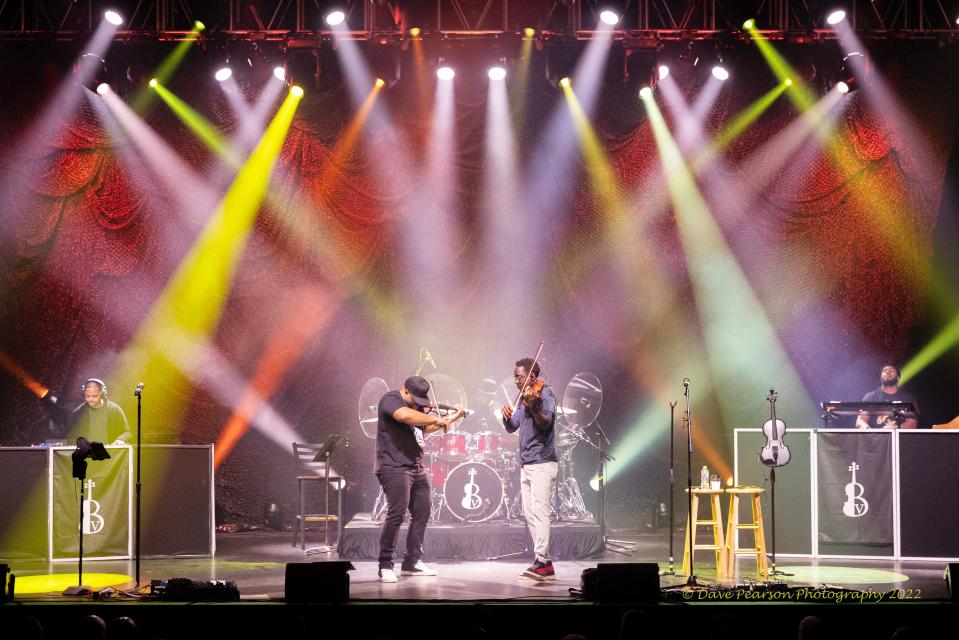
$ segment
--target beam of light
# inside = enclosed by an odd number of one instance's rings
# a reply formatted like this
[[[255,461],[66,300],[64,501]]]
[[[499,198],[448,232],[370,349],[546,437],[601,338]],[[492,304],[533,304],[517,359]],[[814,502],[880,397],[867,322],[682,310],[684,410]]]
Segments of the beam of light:
[[[783,397],[781,408],[784,415],[804,415],[813,404],[748,280],[728,246],[679,151],[655,102],[644,100],[676,216],[676,221],[686,258],[715,389],[723,389],[718,400],[727,429],[748,422],[750,415],[743,410],[742,398],[755,396],[770,386],[779,387]]]
[[[236,268],[267,190],[275,162],[284,142],[299,101],[295,96],[287,95],[261,140],[239,172],[211,219],[172,276],[120,359],[118,370],[113,376],[122,387],[142,381],[154,389],[178,389],[180,384],[188,385],[188,376],[199,356],[189,344],[205,340],[216,326]],[[182,409],[170,400],[165,407],[167,423],[179,429]],[[176,349],[170,346],[169,336],[181,337],[186,348]]]
[[[153,88],[163,101],[183,124],[187,126],[206,147],[222,158],[235,168],[240,166],[241,162],[239,157],[233,152],[212,123],[159,82]]]
[[[49,393],[49,389],[32,376],[18,363],[12,358],[2,349],[0,349],[0,366],[32,393],[39,398],[43,398]]]
[[[913,378],[925,368],[959,344],[959,314],[957,314],[941,331],[902,367],[900,383],[904,383]]]
[[[804,112],[816,102],[816,98],[812,91],[801,81],[799,76],[794,69],[769,41],[767,37],[758,31],[754,25],[747,28],[748,33],[778,80],[783,82],[789,79],[790,83],[787,91],[787,95],[800,111]]]
[[[158,177],[184,217],[189,223],[198,224],[201,216],[207,214],[214,204],[216,195],[204,181],[200,180],[192,168],[152,129],[128,106],[114,92],[108,92],[103,99],[113,116],[139,150],[152,171]]]
[[[202,22],[196,20],[192,29],[186,35],[163,60],[154,72],[153,77],[159,84],[167,84],[172,76],[180,66],[191,48],[205,28]],[[139,114],[143,114],[152,103],[156,95],[148,89],[141,87],[131,104],[132,110]]]
[[[773,104],[785,91],[791,83],[790,79],[783,81],[749,105],[724,127],[716,137],[713,144],[718,152],[725,149],[735,140]]]
[[[275,422],[263,411],[268,408],[268,400],[277,390],[288,370],[299,358],[308,344],[327,324],[338,305],[331,295],[313,288],[297,291],[288,296],[290,303],[284,314],[286,321],[273,333],[256,366],[249,385],[231,416],[221,431],[215,446],[214,468],[218,468],[252,425],[283,448],[295,440],[289,440],[289,433],[278,433]]]

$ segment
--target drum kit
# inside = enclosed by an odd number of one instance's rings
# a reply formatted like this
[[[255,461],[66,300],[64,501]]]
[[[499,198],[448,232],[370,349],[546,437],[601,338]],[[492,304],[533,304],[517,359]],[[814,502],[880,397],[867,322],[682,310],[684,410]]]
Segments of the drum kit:
[[[519,433],[509,434],[503,429],[501,407],[512,402],[516,387],[511,377],[495,385],[486,385],[476,393],[485,409],[481,415],[475,413],[466,420],[465,427],[472,425],[475,430],[456,429],[427,436],[425,440],[424,457],[432,488],[431,521],[446,523],[477,523],[500,520],[510,522],[523,516],[520,488]],[[550,512],[553,519],[586,521],[594,517],[587,509],[573,472],[573,450],[582,443],[598,449],[586,434],[586,429],[597,419],[602,403],[602,389],[599,379],[591,373],[583,372],[575,375],[566,387],[561,406],[557,407],[554,441],[559,464],[556,496]],[[359,398],[359,420],[362,431],[368,438],[375,439],[378,401],[390,389],[382,378],[372,378],[364,386]],[[434,402],[442,405],[467,407],[467,396],[462,385],[451,376],[436,373],[425,376],[430,382],[436,395]],[[372,518],[377,521],[385,517],[386,502],[381,490],[373,508]],[[496,383],[488,378],[485,383]]]

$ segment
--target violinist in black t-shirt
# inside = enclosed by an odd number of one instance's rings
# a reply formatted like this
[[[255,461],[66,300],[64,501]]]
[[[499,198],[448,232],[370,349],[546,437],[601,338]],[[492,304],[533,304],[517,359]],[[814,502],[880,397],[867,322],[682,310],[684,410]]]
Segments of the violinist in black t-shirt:
[[[880,387],[866,394],[863,398],[863,402],[894,402],[899,401],[912,404],[917,415],[921,412],[915,397],[910,392],[902,390],[898,385],[900,377],[900,372],[897,366],[891,363],[887,363],[882,366],[880,377]],[[891,416],[868,416],[864,414],[857,418],[856,427],[861,429],[876,428],[892,428],[915,429],[918,425],[917,418],[906,418],[899,426],[894,422]]]
[[[421,561],[423,542],[431,508],[431,489],[427,472],[423,465],[423,435],[446,429],[466,414],[460,406],[451,416],[442,417],[425,413],[421,410],[432,405],[429,396],[430,385],[427,380],[417,375],[406,379],[403,389],[386,393],[379,402],[376,445],[376,474],[387,500],[387,514],[380,541],[379,574],[381,582],[397,582],[393,564],[393,555],[402,523],[408,509],[411,517],[407,540],[407,550],[402,565],[401,574],[405,576],[435,576],[436,572]]]

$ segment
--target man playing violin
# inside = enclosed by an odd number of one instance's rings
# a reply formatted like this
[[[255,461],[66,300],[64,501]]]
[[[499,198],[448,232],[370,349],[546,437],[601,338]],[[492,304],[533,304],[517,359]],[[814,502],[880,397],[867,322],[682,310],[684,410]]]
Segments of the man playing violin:
[[[380,539],[379,574],[381,582],[397,583],[393,562],[393,555],[405,514],[409,510],[411,518],[407,539],[407,548],[401,569],[402,576],[435,576],[436,572],[421,561],[425,532],[431,511],[431,488],[427,472],[423,465],[423,433],[429,434],[446,429],[465,414],[461,407],[451,415],[442,418],[422,411],[431,404],[429,397],[430,383],[419,375],[407,378],[402,389],[386,393],[379,401],[376,446],[376,475],[382,487],[387,503],[387,514]]]
[[[521,393],[521,403],[515,412],[511,405],[503,405],[503,425],[510,434],[519,431],[520,439],[519,451],[521,466],[521,492],[523,509],[534,548],[534,563],[523,572],[522,576],[542,581],[555,579],[554,569],[549,555],[550,521],[549,514],[551,501],[555,491],[558,465],[554,444],[554,428],[557,402],[552,390],[540,377],[540,366],[529,357],[516,362],[513,379]]]

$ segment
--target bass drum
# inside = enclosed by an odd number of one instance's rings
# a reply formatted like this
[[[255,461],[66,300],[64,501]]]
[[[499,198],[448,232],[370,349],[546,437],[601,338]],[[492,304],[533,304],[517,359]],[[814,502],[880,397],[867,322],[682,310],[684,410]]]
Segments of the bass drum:
[[[504,482],[494,469],[482,463],[468,462],[455,467],[446,478],[443,490],[446,507],[454,517],[463,522],[484,522],[495,516],[502,506],[504,498]]]

